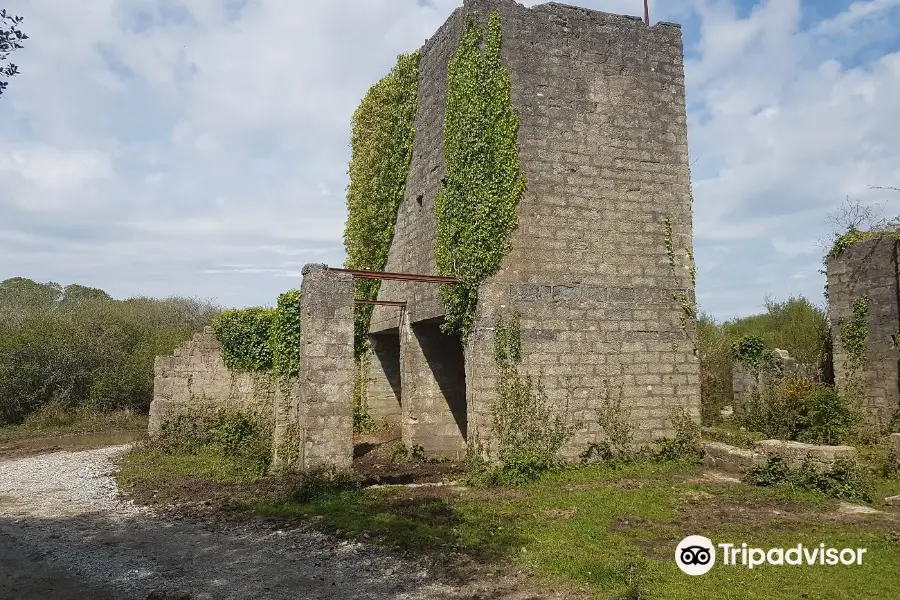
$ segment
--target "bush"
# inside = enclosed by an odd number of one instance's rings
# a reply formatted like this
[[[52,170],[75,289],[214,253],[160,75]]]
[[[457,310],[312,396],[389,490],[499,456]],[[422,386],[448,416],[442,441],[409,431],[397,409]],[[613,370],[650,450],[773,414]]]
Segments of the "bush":
[[[664,461],[670,461],[698,463],[703,459],[704,453],[701,443],[701,430],[699,425],[682,409],[673,412],[671,419],[675,433],[675,437],[671,439],[665,439],[658,441],[656,455],[657,459]]]
[[[271,422],[258,415],[226,409],[213,410],[201,409],[178,414],[162,424],[160,432],[149,441],[151,449],[167,454],[184,454],[195,455],[201,452],[211,450],[229,459],[237,459],[250,464],[258,475],[264,475],[271,467],[273,435]]]
[[[721,409],[733,403],[732,372],[733,366],[729,342],[724,329],[717,324],[711,316],[702,313],[697,322],[697,346],[700,365],[701,411],[702,422],[708,426],[721,422]]]
[[[245,309],[224,311],[213,323],[214,332],[222,347],[223,359],[228,368],[237,371],[270,371],[273,365],[273,354],[270,342],[272,335],[276,311],[271,309],[255,307]]]
[[[801,377],[786,377],[776,385],[764,386],[745,407],[740,417],[741,424],[749,430],[760,432],[769,438],[799,441],[807,443],[837,445],[850,439],[861,421],[861,416],[850,399],[835,388]]]
[[[800,468],[791,468],[781,456],[772,456],[763,464],[749,470],[745,475],[745,481],[754,485],[770,487],[781,485],[788,485],[802,490],[818,492],[837,499],[871,502],[873,497],[873,486],[872,479],[856,461],[840,458],[827,470],[816,469],[810,460],[804,461]]]
[[[211,322],[220,309],[209,303],[187,298],[114,300],[101,290],[74,285],[64,287],[54,283],[41,284],[23,278],[0,281],[0,425],[21,423],[31,414],[44,408],[62,411],[90,410],[99,411],[129,410],[146,413],[152,398],[154,360],[157,355],[168,354],[190,338],[193,333]]]

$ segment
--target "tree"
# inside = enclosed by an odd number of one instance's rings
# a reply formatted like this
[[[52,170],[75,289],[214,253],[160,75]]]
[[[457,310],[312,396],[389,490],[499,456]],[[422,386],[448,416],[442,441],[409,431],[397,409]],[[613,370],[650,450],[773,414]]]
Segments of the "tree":
[[[19,25],[23,22],[24,18],[7,13],[5,9],[0,10],[0,96],[8,85],[8,81],[3,81],[2,78],[8,79],[18,74],[18,67],[16,64],[9,62],[9,55],[14,51],[23,48],[21,42],[28,39],[28,36],[19,29]]]

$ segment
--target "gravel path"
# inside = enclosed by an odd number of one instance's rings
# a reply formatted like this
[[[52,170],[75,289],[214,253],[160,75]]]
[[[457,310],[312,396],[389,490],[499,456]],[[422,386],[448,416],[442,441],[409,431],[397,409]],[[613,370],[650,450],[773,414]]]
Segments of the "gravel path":
[[[0,461],[0,565],[16,575],[0,583],[0,598],[41,598],[145,600],[152,590],[177,590],[191,593],[194,600],[297,599],[347,600],[358,599],[412,599],[538,598],[520,591],[502,592],[496,585],[455,588],[436,582],[420,567],[369,546],[339,541],[324,535],[303,530],[270,530],[256,524],[216,525],[170,519],[119,499],[113,476],[113,461],[129,446],[116,446],[94,450],[57,453]]]

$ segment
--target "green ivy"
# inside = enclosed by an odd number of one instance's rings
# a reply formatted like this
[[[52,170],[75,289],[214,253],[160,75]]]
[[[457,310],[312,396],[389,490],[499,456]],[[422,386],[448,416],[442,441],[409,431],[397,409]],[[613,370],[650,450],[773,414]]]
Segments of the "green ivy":
[[[270,345],[272,353],[272,364],[274,373],[283,377],[295,377],[299,375],[300,357],[301,314],[301,294],[299,290],[294,289],[279,295],[275,317],[271,331]]]
[[[840,325],[842,346],[849,355],[851,368],[853,371],[865,362],[865,351],[868,334],[868,321],[869,301],[868,297],[864,296],[853,301],[852,316],[849,320],[841,320]]]
[[[502,258],[510,250],[510,237],[517,224],[517,206],[526,188],[526,179],[520,171],[516,141],[519,124],[518,116],[511,106],[511,84],[508,70],[502,66],[500,56],[502,32],[499,12],[491,12],[486,35],[470,16],[448,69],[447,107],[444,128],[444,154],[447,172],[444,184],[436,199],[436,262],[441,275],[459,277],[462,283],[441,287],[446,311],[444,330],[459,333],[465,340],[473,325],[479,284],[499,271]]]
[[[236,371],[267,371],[272,368],[273,360],[272,348],[269,343],[276,314],[274,310],[256,307],[252,308],[225,311],[213,322],[213,329],[222,347],[224,362],[229,369]]]
[[[734,359],[759,370],[762,366],[765,353],[765,349],[763,340],[757,336],[745,335],[732,344],[732,355]]]
[[[394,232],[398,208],[404,194],[413,149],[414,123],[417,107],[419,52],[399,56],[396,64],[389,74],[370,88],[352,117],[351,159],[348,171],[350,182],[347,192],[348,217],[345,228],[344,239],[347,256],[345,268],[379,271],[384,269]],[[359,305],[355,315],[355,346],[358,357],[368,348],[367,336],[373,306]],[[380,281],[357,279],[357,299],[377,299]]]

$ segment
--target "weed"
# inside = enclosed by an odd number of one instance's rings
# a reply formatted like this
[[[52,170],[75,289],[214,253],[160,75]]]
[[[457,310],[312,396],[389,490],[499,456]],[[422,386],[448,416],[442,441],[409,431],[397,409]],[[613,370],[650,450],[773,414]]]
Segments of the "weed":
[[[403,441],[397,441],[394,445],[391,452],[390,459],[393,462],[400,462],[408,460],[410,456],[410,450]]]
[[[701,445],[701,428],[687,413],[684,409],[675,409],[672,414],[671,421],[676,435],[671,439],[663,439],[657,442],[656,456],[659,460],[670,461],[699,463],[705,455]]]
[[[836,459],[828,469],[817,468],[808,457],[799,468],[791,467],[781,456],[770,456],[765,463],[749,470],[745,475],[745,481],[754,485],[768,487],[786,485],[803,490],[818,492],[834,498],[855,501],[872,502],[873,482],[868,473],[854,460],[843,458]]]

